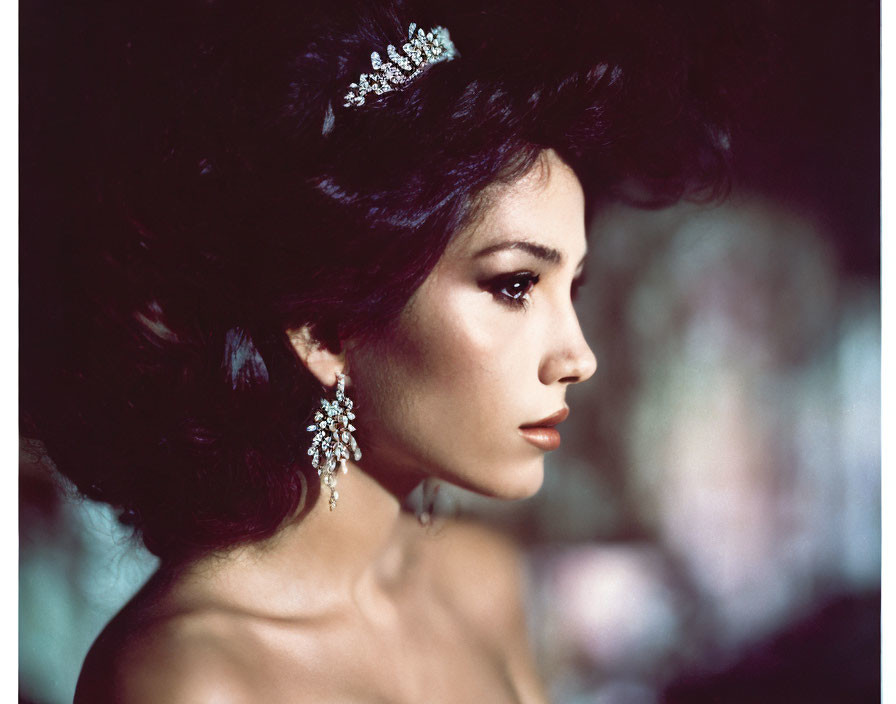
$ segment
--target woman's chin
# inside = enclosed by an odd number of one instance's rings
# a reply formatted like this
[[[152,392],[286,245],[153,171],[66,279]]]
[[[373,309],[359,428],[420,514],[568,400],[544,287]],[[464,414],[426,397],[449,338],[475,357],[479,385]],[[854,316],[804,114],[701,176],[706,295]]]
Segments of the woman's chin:
[[[536,459],[500,468],[489,467],[476,476],[451,479],[445,476],[446,480],[468,490],[493,498],[507,500],[518,500],[530,498],[539,492],[544,480],[544,460],[542,456]]]

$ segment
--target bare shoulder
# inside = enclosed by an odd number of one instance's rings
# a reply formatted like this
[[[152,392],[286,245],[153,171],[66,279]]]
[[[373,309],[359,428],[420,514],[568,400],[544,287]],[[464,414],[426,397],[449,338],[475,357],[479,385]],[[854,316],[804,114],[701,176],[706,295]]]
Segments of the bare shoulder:
[[[313,660],[295,656],[295,648],[288,648],[288,658],[274,634],[282,634],[286,628],[276,621],[213,599],[186,600],[174,590],[148,585],[113,619],[96,640],[84,663],[78,683],[74,704],[113,702],[120,704],[237,704],[311,701],[322,676],[313,668]],[[310,639],[302,628],[296,627],[296,643]],[[284,687],[284,672],[288,677],[289,687]]]
[[[238,704],[254,701],[253,694],[254,686],[250,664],[238,645],[246,641],[226,625],[226,620],[194,615],[182,615],[142,622],[125,615],[112,622],[98,638],[86,659],[79,679],[75,702],[114,702],[124,704],[147,704],[157,702],[184,702]]]
[[[525,561],[521,548],[507,536],[481,523],[471,520],[453,519],[446,522],[425,539],[426,562],[436,583],[437,591],[473,623],[478,624],[497,634],[525,628]]]

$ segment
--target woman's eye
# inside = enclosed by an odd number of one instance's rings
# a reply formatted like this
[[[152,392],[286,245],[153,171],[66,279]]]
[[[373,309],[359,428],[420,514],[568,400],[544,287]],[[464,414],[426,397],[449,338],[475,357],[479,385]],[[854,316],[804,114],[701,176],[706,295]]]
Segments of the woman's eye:
[[[487,288],[499,302],[516,307],[524,307],[529,301],[529,294],[539,280],[539,276],[531,272],[521,272],[513,274],[501,276],[492,280],[487,284]]]

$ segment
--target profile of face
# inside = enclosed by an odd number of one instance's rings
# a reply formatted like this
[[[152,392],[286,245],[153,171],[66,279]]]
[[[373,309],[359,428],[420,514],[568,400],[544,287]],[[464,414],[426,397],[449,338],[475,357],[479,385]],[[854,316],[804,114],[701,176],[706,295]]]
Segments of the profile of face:
[[[433,271],[413,295],[395,322],[373,342],[345,345],[346,369],[357,405],[365,471],[383,480],[433,476],[489,496],[520,499],[536,493],[543,481],[545,451],[556,444],[556,432],[530,426],[551,426],[564,416],[567,386],[588,379],[596,370],[596,360],[582,334],[572,300],[581,272],[586,249],[583,190],[573,170],[549,149],[527,174],[513,183],[490,186],[486,208],[474,224],[454,236]]]

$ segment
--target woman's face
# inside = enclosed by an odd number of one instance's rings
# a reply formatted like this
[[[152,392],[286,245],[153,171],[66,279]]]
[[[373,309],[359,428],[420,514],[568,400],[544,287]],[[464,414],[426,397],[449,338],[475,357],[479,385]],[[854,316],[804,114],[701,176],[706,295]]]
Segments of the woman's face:
[[[433,476],[484,494],[506,498],[523,498],[537,492],[543,480],[543,452],[556,446],[556,431],[525,427],[554,424],[566,409],[565,396],[568,385],[588,379],[596,370],[596,360],[583,336],[571,301],[586,252],[583,190],[573,171],[553,151],[547,151],[533,169],[515,183],[491,187],[489,205],[478,222],[455,236],[429,277],[414,294],[399,317],[377,343],[347,347],[347,370],[356,402],[364,469],[382,480]]]

